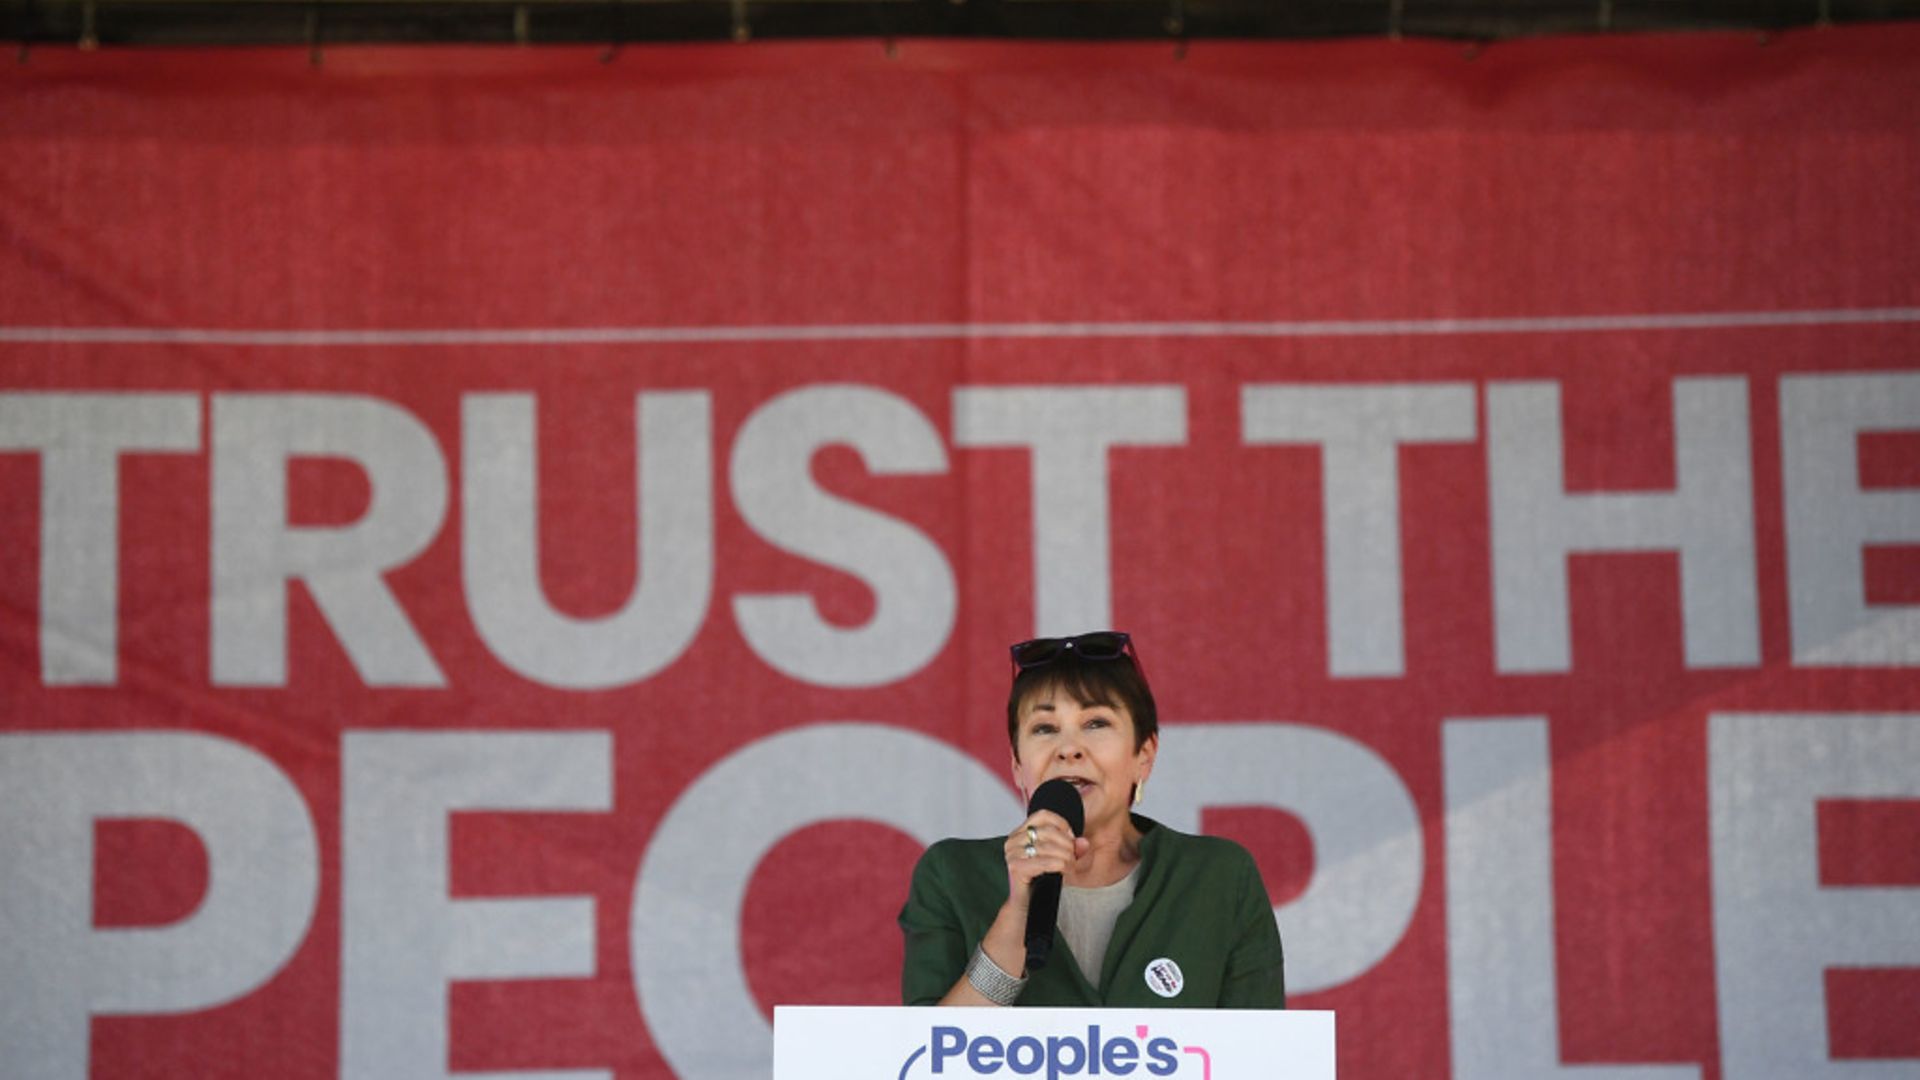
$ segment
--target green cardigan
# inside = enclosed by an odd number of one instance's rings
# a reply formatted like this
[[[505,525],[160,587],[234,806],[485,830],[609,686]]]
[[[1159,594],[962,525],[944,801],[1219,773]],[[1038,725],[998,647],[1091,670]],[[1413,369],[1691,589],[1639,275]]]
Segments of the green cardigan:
[[[1274,915],[1256,864],[1245,848],[1222,838],[1182,834],[1135,814],[1132,822],[1144,833],[1134,899],[1117,920],[1103,964],[1101,986],[1089,985],[1063,938],[1056,939],[1053,958],[1030,981],[1015,1004],[1037,1006],[1284,1008],[1285,996],[1282,947]],[[919,860],[899,922],[906,938],[901,991],[905,1005],[935,1005],[962,975],[973,951],[1008,896],[1002,837],[979,840],[948,839],[931,846]],[[1149,986],[1148,968],[1163,960],[1173,960],[1182,979],[1178,993],[1168,998]],[[1168,968],[1160,964],[1161,987]]]

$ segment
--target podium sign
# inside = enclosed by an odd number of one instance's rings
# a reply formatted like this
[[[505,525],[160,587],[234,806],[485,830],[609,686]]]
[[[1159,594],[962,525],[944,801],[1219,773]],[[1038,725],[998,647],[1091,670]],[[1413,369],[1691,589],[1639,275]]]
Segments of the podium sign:
[[[1140,1080],[1334,1080],[1334,1013],[1326,1011],[1147,1009],[826,1007],[778,1006],[774,1011],[774,1080]]]

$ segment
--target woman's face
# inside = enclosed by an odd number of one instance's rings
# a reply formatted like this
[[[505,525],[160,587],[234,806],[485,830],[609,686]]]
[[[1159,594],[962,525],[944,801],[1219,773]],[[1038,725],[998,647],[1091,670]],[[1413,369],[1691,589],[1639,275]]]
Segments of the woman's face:
[[[1147,780],[1157,748],[1157,737],[1136,748],[1134,721],[1125,705],[1081,705],[1069,694],[1045,687],[1021,702],[1013,763],[1014,777],[1024,800],[1043,782],[1060,777],[1073,783],[1081,795],[1086,815],[1086,834],[1093,835],[1126,819],[1134,786]]]

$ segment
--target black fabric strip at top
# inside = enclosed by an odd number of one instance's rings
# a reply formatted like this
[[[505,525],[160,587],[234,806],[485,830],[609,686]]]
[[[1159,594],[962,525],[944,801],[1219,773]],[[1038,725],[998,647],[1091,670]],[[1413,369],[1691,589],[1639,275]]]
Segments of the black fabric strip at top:
[[[1919,0],[1469,0],[1043,0],[569,0],[0,0],[0,37],[23,45],[144,46],[320,46],[363,43],[573,44],[871,38],[945,38],[1059,40],[1299,39],[1386,36],[1490,41],[1555,34],[1706,30],[1774,31],[1816,25],[1920,18]]]

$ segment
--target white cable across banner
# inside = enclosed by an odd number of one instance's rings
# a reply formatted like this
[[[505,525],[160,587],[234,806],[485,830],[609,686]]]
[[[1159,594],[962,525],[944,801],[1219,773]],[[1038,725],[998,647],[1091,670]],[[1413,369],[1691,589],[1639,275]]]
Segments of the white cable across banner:
[[[1417,318],[1364,320],[929,323],[730,326],[362,329],[357,330],[152,327],[0,327],[0,343],[137,345],[156,344],[283,347],[670,344],[1110,338],[1284,338],[1430,336],[1753,328],[1824,325],[1920,323],[1920,307],[1889,308],[1462,318]]]

